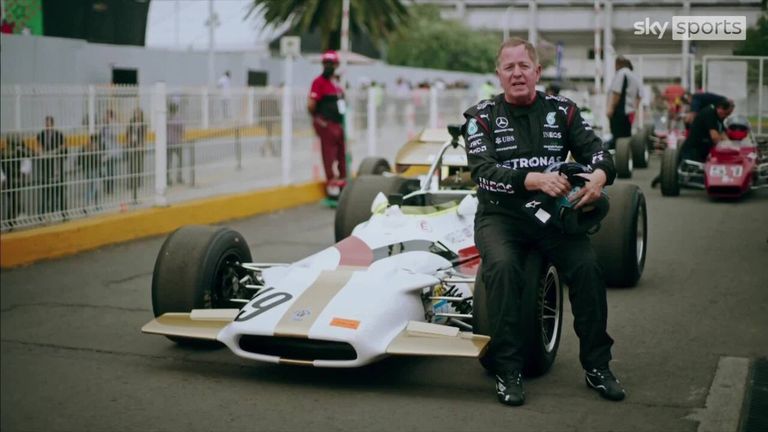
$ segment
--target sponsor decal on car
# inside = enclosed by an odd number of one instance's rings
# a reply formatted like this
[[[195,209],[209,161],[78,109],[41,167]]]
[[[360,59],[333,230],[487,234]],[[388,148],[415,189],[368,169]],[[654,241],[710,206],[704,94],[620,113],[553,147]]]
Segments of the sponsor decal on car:
[[[343,318],[333,317],[329,325],[331,326],[349,329],[353,330],[357,330],[360,325],[360,320],[347,319]]]
[[[295,321],[302,321],[307,317],[312,315],[312,314],[310,309],[302,309],[294,312],[293,315],[292,319]]]

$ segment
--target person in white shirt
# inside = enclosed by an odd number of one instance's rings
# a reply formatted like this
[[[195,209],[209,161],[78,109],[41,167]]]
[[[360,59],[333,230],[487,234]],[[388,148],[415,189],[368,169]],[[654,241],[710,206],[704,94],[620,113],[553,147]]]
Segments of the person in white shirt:
[[[642,98],[642,86],[640,80],[632,71],[632,65],[630,61],[622,56],[618,56],[615,63],[616,72],[610,87],[610,92],[608,97],[606,113],[610,121],[610,125],[612,137],[610,148],[615,148],[615,141],[619,138],[631,136],[631,129],[636,111]]]
[[[231,97],[230,90],[231,78],[231,74],[228,69],[217,81],[217,87],[220,91],[220,93],[222,104],[222,115],[224,120],[227,120],[229,116],[229,101]]]

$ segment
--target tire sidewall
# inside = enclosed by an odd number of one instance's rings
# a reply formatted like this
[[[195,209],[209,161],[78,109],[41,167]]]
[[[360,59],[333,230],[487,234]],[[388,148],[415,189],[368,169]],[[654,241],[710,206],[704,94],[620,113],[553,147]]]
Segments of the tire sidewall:
[[[561,338],[563,297],[562,284],[555,268],[545,259],[543,254],[538,251],[534,251],[527,256],[524,268],[524,276],[525,284],[521,298],[521,323],[525,354],[523,372],[526,376],[532,377],[541,376],[549,370],[555,361]],[[558,318],[554,334],[555,342],[551,350],[548,350],[542,336],[543,314],[542,299],[547,275],[551,266],[557,279],[555,288],[559,297],[558,312]]]
[[[679,195],[680,188],[677,169],[678,168],[677,159],[677,149],[667,148],[664,152],[662,157],[661,172],[661,191],[663,196],[675,196]]]
[[[647,210],[644,196],[641,191],[636,185],[626,184],[618,184],[611,187],[608,193],[610,201],[610,209],[608,215],[602,220],[600,230],[591,237],[591,243],[600,264],[606,285],[616,287],[629,287],[634,286],[642,275],[647,252]],[[642,256],[638,258],[637,243],[638,224],[642,213],[643,245]]]
[[[358,176],[367,175],[380,175],[386,172],[391,172],[391,168],[389,163],[386,159],[377,157],[367,157],[362,160],[357,173]]]
[[[251,262],[251,254],[246,242],[240,234],[233,230],[221,227],[185,226],[172,233],[165,241],[156,259],[153,275],[151,292],[154,317],[170,312],[178,312],[185,313],[195,309],[210,307],[210,293],[214,287],[216,275],[224,257],[231,255],[241,262]]]
[[[618,178],[631,178],[632,174],[632,151],[629,138],[620,138],[616,140],[614,160]]]

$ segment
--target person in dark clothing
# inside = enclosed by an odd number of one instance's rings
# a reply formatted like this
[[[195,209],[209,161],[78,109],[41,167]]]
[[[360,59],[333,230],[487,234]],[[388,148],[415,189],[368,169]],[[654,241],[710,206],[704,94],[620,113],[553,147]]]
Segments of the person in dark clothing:
[[[40,204],[40,213],[42,214],[60,211],[63,218],[67,219],[66,211],[65,180],[64,163],[67,156],[67,151],[64,135],[54,127],[54,120],[53,116],[46,116],[45,121],[45,128],[36,136],[41,152],[40,164],[41,170],[40,174],[43,187],[41,189],[42,197]]]
[[[129,188],[131,189],[133,202],[137,203],[137,190],[142,186],[142,177],[144,173],[145,142],[146,138],[147,128],[142,110],[137,107],[130,119],[126,132],[129,182]]]
[[[324,170],[327,182],[345,179],[347,175],[346,170],[346,155],[344,131],[342,125],[344,110],[344,99],[343,90],[333,80],[334,72],[340,62],[336,51],[327,51],[322,55],[323,73],[313,81],[308,100],[308,110],[312,116],[314,129],[320,139]],[[336,167],[337,172],[334,171],[334,162]]]
[[[79,156],[78,154],[77,165],[83,175],[85,182],[85,186],[84,203],[86,207],[85,212],[88,212],[87,208],[100,209],[102,174],[102,164],[103,146],[100,134],[90,134],[88,145],[81,149]]]
[[[605,284],[593,250],[586,234],[566,234],[552,224],[540,225],[524,209],[533,195],[543,193],[551,197],[565,197],[572,188],[567,179],[556,172],[543,172],[550,164],[565,161],[569,150],[578,162],[591,167],[594,171],[584,175],[587,184],[568,198],[579,208],[598,200],[603,186],[613,182],[615,171],[611,157],[573,102],[566,98],[534,91],[542,72],[536,51],[528,41],[513,37],[502,43],[498,53],[496,72],[504,92],[491,99],[481,101],[463,114],[466,120],[463,130],[472,179],[478,186],[478,209],[475,220],[475,241],[483,261],[482,278],[487,290],[491,339],[484,363],[496,374],[496,388],[499,402],[509,405],[522,405],[525,399],[522,382],[523,354],[520,317],[521,313],[522,260],[531,248],[539,248],[561,271],[569,288],[576,332],[580,339],[580,360],[586,372],[587,384],[609,400],[624,399],[624,390],[608,368],[613,341],[607,333],[607,309]]]
[[[704,162],[711,148],[725,138],[725,129],[723,121],[733,112],[734,104],[731,100],[725,99],[721,99],[714,105],[709,105],[701,109],[696,116],[691,126],[689,134],[685,141],[681,147],[679,160],[688,159],[700,162]]]
[[[691,160],[704,163],[711,148],[725,138],[725,131],[724,120],[732,113],[735,106],[732,100],[721,97],[717,97],[715,105],[711,104],[700,109],[694,117],[693,121],[688,131],[688,136],[681,146],[678,155],[678,164],[684,160]],[[661,172],[650,182],[653,189],[661,183]]]
[[[2,152],[2,156],[0,159],[0,167],[2,171],[2,192],[3,196],[2,205],[2,220],[6,222],[11,230],[13,228],[21,209],[21,188],[29,183],[29,173],[24,173],[23,165],[26,163],[31,165],[31,161],[27,158],[31,157],[31,152],[27,149],[21,136],[17,134],[10,134],[6,140],[6,145]]]
[[[691,96],[689,111],[686,114],[684,121],[687,129],[689,129],[693,123],[697,114],[704,108],[711,105],[715,105],[721,102],[728,100],[726,97],[715,93],[707,92],[703,92],[697,93]]]

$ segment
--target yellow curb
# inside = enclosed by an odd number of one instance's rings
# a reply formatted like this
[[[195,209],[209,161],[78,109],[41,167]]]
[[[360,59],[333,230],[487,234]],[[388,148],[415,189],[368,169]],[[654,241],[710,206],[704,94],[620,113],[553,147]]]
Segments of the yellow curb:
[[[33,263],[39,261],[73,254],[107,245],[168,233],[183,225],[194,224],[209,224],[246,217],[316,202],[325,197],[324,184],[320,182],[310,182],[302,184],[223,196],[177,204],[167,207],[137,210],[129,213],[114,214],[74,221],[52,226],[0,235],[0,268],[4,269]]]

